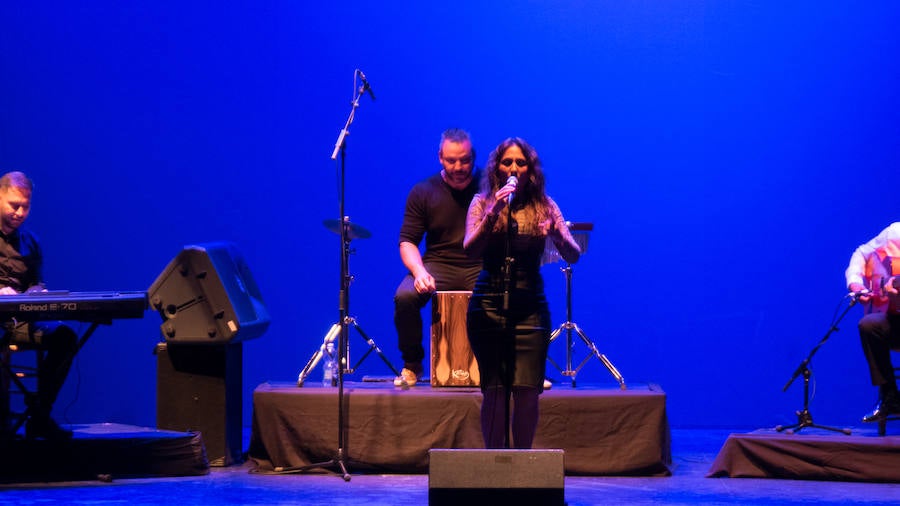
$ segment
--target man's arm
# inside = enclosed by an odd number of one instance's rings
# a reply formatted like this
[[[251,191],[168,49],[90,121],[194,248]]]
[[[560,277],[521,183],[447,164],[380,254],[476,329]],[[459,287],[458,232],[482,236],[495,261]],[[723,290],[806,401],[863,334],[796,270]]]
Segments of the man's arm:
[[[869,299],[867,292],[870,288],[866,286],[871,280],[866,277],[874,273],[867,273],[867,266],[869,259],[875,255],[891,254],[887,251],[896,251],[900,242],[900,222],[895,222],[884,229],[876,236],[867,242],[857,247],[851,256],[848,267],[845,271],[846,283],[849,291],[855,293],[863,293],[859,300],[866,303]],[[882,281],[884,291],[892,296],[900,294],[893,285],[894,277],[889,275],[892,273],[883,273],[885,277]]]
[[[866,282],[865,276],[866,264],[870,256],[887,247],[889,243],[900,244],[900,223],[893,223],[884,229],[876,236],[865,243],[858,246],[851,256],[848,266],[845,271],[845,278],[847,286],[852,292],[854,287],[864,286]]]
[[[434,279],[427,270],[424,265],[422,260],[421,253],[417,245],[407,241],[401,241],[399,246],[400,256],[403,263],[410,272],[414,279],[415,287],[418,293],[427,293],[434,292],[436,288]]]

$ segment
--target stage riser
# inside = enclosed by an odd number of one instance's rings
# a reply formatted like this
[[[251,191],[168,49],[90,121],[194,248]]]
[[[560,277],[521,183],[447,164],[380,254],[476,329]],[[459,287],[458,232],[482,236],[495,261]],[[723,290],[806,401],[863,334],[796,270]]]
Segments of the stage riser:
[[[540,400],[541,415],[533,448],[565,450],[565,474],[570,475],[610,475],[667,476],[671,461],[665,394],[657,387],[643,386],[623,391],[617,388],[563,387],[544,392]],[[404,473],[427,473],[430,449],[483,449],[480,422],[481,393],[478,389],[415,387],[404,391],[391,385],[347,382],[345,386],[345,453],[355,468]],[[265,383],[255,389],[250,455],[263,469],[288,468],[328,461],[335,456],[338,446],[338,414],[337,389]]]
[[[747,434],[733,434],[729,436],[713,463],[708,473],[710,477],[800,479],[805,480],[848,481],[900,483],[900,438],[893,436],[876,436],[874,428],[867,431],[855,430],[852,435],[812,428],[804,428],[802,433],[785,434],[763,429]]]

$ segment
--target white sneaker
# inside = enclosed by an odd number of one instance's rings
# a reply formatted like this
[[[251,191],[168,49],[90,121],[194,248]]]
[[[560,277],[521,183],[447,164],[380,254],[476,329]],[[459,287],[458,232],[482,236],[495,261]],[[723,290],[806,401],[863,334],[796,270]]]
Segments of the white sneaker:
[[[412,370],[405,368],[403,368],[400,375],[394,379],[394,385],[398,387],[406,386],[411,387],[415,385],[418,379],[416,374]]]
[[[543,388],[544,390],[548,390],[552,388],[552,384],[548,379],[544,379],[543,384]]]

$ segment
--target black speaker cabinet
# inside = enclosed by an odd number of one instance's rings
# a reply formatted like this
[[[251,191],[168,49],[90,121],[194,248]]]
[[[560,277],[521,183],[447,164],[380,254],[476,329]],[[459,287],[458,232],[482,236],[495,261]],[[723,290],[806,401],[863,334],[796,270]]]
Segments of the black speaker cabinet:
[[[560,449],[534,450],[454,449],[431,449],[429,453],[429,506],[460,505],[512,504],[516,506],[564,506],[564,451]]]
[[[163,270],[148,290],[148,296],[151,306],[162,316],[161,330],[166,342],[205,344],[218,344],[248,340],[261,336],[269,326],[270,318],[258,287],[246,263],[234,244],[227,242],[212,242],[185,247]]]
[[[185,432],[200,432],[205,446],[208,461],[211,466],[226,466],[243,461],[242,440],[242,343],[235,343],[217,346],[159,343],[156,348],[157,362],[157,428]]]

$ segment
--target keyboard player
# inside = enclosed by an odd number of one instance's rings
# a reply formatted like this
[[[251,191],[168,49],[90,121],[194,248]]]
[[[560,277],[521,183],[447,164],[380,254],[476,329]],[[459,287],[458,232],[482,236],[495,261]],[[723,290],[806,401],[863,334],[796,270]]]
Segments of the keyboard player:
[[[34,184],[23,172],[9,172],[0,177],[0,296],[45,290],[42,274],[42,252],[37,237],[23,226],[31,209]],[[29,408],[29,417],[25,423],[26,438],[40,438],[52,440],[64,440],[70,438],[72,433],[58,425],[51,417],[52,407],[67,377],[69,368],[78,349],[78,336],[72,328],[61,322],[25,322],[3,321],[5,335],[13,344],[39,346],[46,354],[39,370],[37,403]],[[4,411],[9,406],[0,406]]]

